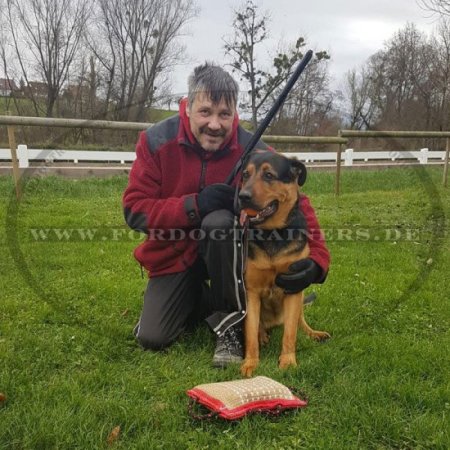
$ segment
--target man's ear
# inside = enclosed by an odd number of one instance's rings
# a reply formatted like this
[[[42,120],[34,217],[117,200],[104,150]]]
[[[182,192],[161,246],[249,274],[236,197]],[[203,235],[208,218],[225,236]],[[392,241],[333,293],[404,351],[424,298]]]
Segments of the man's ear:
[[[306,167],[302,162],[295,158],[288,158],[290,159],[291,167],[291,173],[293,174],[294,178],[296,178],[299,186],[303,186],[306,181],[307,175],[307,171]]]

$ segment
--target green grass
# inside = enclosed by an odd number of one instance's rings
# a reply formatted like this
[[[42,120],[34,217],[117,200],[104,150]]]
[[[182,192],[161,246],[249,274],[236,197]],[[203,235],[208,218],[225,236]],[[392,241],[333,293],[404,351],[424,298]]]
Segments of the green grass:
[[[0,115],[5,115],[9,114],[12,115],[35,116],[36,112],[33,101],[28,98],[17,98],[15,99],[11,97],[0,97]],[[39,102],[41,113],[39,116],[44,116],[45,108],[45,98],[37,101]]]
[[[198,384],[239,378],[238,366],[219,371],[210,366],[215,340],[205,326],[183,337],[165,353],[142,352],[132,337],[132,329],[139,316],[145,283],[131,253],[141,239],[134,234],[113,240],[114,229],[122,229],[121,197],[127,178],[71,180],[56,178],[30,179],[20,205],[12,199],[13,185],[10,177],[0,177],[0,282],[0,392],[7,394],[7,401],[0,404],[0,449],[88,449],[107,448],[107,436],[119,424],[122,432],[113,447],[127,449],[257,449],[261,448],[368,449],[449,449],[449,353],[450,239],[448,235],[450,211],[450,189],[441,188],[441,170],[418,168],[343,173],[342,196],[332,196],[333,174],[312,172],[306,186],[323,228],[327,231],[333,260],[327,283],[314,288],[319,300],[305,311],[311,326],[329,331],[333,338],[325,344],[314,343],[301,334],[298,339],[298,368],[282,372],[276,366],[282,331],[276,329],[256,374],[269,376],[287,385],[304,389],[311,402],[305,410],[289,413],[276,420],[255,415],[236,423],[194,421],[188,417],[186,390]],[[103,239],[35,241],[30,229],[97,229]]]
[[[4,97],[0,96],[0,115],[3,115],[9,112],[13,115],[17,115],[18,113],[14,99],[10,97]],[[149,108],[149,115],[152,121],[159,121],[176,114],[177,111],[171,111],[163,109],[155,108]],[[20,108],[26,111],[31,115],[35,116],[35,113],[32,100],[25,98],[16,98],[16,101]],[[45,111],[45,97],[43,100],[39,100],[40,107]],[[177,109],[176,106],[172,106],[173,109]]]
[[[178,113],[178,107],[179,106],[176,105],[172,106],[172,110],[158,109],[154,108],[150,109],[148,113],[150,122],[155,123],[168,118]]]

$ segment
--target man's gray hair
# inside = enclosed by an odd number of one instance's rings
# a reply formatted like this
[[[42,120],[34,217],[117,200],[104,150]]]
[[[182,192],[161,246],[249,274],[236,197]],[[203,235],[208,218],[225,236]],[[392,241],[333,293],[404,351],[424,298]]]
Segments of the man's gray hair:
[[[204,64],[196,67],[188,79],[188,99],[190,106],[194,102],[196,94],[202,92],[209,97],[214,104],[219,104],[223,99],[229,108],[235,109],[237,102],[239,87],[237,83],[228,72],[226,72],[223,68],[212,63],[207,62]]]

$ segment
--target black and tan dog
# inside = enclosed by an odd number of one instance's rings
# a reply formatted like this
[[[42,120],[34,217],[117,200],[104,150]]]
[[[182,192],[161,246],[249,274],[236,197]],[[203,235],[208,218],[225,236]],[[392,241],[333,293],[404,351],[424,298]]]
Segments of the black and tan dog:
[[[278,274],[287,273],[290,265],[294,262],[309,256],[309,249],[306,236],[306,221],[298,207],[299,195],[299,185],[303,185],[306,178],[306,168],[300,161],[267,151],[255,150],[243,168],[242,185],[239,194],[241,210],[241,223],[249,222],[248,254],[245,273],[245,281],[247,293],[247,314],[245,322],[245,359],[241,367],[242,376],[250,377],[259,363],[259,345],[267,343],[269,338],[267,330],[275,326],[284,324],[281,353],[279,359],[279,367],[284,369],[290,366],[296,366],[296,346],[297,330],[299,325],[312,339],[321,340],[329,337],[328,333],[311,329],[305,320],[303,310],[304,293],[287,294],[275,284],[275,279]]]

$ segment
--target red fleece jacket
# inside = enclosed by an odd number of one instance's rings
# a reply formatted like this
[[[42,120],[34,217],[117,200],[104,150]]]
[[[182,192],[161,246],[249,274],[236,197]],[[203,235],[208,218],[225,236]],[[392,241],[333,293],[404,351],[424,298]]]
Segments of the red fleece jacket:
[[[180,103],[179,114],[163,121],[141,133],[136,148],[136,159],[130,172],[128,185],[122,197],[126,220],[131,228],[148,234],[147,239],[135,249],[134,256],[152,277],[184,271],[197,260],[198,242],[191,232],[201,224],[197,206],[197,193],[207,185],[215,183],[223,183],[241,156],[250,134],[239,126],[237,115],[233,124],[233,132],[229,140],[217,152],[207,152],[200,147],[191,132],[186,114],[186,101]],[[310,256],[323,270],[324,275],[328,270],[330,259],[316,216],[308,198],[302,194],[298,203],[306,219],[309,231],[308,240],[310,248]]]

